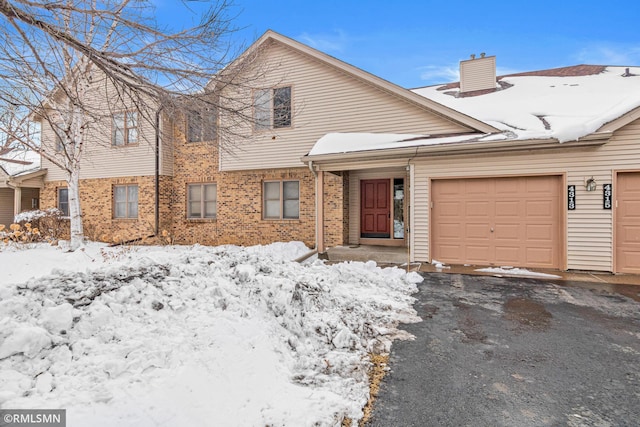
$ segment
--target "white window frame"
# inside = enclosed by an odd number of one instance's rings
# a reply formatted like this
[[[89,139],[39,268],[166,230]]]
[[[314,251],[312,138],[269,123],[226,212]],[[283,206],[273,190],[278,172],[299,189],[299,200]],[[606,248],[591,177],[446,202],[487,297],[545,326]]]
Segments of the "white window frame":
[[[263,220],[300,220],[300,180],[264,180],[262,186]],[[285,185],[288,183],[297,183],[297,198],[286,198]],[[274,188],[274,184],[278,184],[278,198],[272,197],[267,199],[268,195],[267,186]],[[277,216],[269,212],[269,205],[274,206],[274,201],[278,201],[278,211]],[[296,215],[286,212],[292,208],[289,208],[287,202],[295,202],[296,210]]]
[[[209,183],[193,183],[187,184],[186,202],[187,210],[187,219],[206,220],[217,219],[217,183],[207,182]],[[206,199],[206,188],[211,186],[214,187],[214,199]],[[214,211],[212,215],[207,216],[207,208],[206,210],[207,203],[214,203]],[[191,189],[199,190],[199,200],[191,200]],[[196,202],[199,206],[198,216],[195,216],[192,207]]]
[[[139,188],[138,184],[125,184],[121,185],[113,185],[113,219],[137,219],[139,214]],[[116,191],[117,188],[125,188],[125,200],[123,201],[117,200]],[[118,204],[124,204],[125,210],[125,215],[118,215]],[[136,188],[136,196],[135,201],[130,200],[131,188]],[[132,214],[132,207],[135,202],[135,215]]]

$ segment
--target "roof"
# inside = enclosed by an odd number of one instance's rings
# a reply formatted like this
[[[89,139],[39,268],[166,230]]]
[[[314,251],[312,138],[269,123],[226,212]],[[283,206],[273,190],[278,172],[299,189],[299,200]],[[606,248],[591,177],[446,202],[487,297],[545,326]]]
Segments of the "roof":
[[[21,164],[0,160],[0,168],[9,176],[17,176],[35,171],[36,170],[40,169],[40,163],[41,161],[40,154],[32,150],[22,149],[16,149],[3,156],[3,158],[15,160],[23,162],[29,162],[29,164]]]
[[[555,139],[561,142],[574,141],[595,133],[605,125],[640,107],[640,67],[619,67],[611,66],[580,65],[502,76],[498,78],[499,88],[468,96],[459,96],[459,85],[452,84],[413,89],[415,93],[484,122],[511,135],[513,140]]]

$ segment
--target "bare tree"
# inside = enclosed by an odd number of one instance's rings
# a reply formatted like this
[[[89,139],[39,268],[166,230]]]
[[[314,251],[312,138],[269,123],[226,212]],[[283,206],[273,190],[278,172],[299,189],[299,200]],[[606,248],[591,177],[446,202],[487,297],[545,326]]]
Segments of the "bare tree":
[[[85,148],[95,133],[111,132],[113,117],[110,107],[134,105],[139,115],[134,120],[145,120],[155,125],[158,110],[193,109],[205,108],[218,110],[233,106],[226,114],[237,118],[229,123],[252,119],[250,105],[225,102],[222,97],[229,87],[247,85],[247,71],[255,55],[244,55],[230,65],[236,54],[232,50],[230,4],[225,0],[214,1],[199,17],[199,24],[187,29],[173,29],[160,26],[155,19],[153,2],[145,0],[62,0],[53,2],[48,0],[0,0],[0,131],[9,139],[39,152],[42,156],[65,171],[68,190],[71,231],[71,250],[78,248],[84,239],[79,193],[81,165]],[[96,104],[94,91],[97,85],[104,88],[109,103]],[[56,141],[41,142],[39,130],[46,126],[54,132]],[[183,1],[184,13],[194,13],[190,5],[208,3]],[[219,142],[231,139],[220,137]]]

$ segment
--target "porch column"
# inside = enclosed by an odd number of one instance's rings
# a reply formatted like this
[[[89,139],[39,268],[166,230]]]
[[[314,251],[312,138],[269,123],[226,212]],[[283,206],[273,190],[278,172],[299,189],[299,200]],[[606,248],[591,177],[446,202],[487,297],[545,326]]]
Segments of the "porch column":
[[[316,241],[317,249],[318,253],[325,253],[324,232],[324,171],[318,171],[316,178]]]
[[[21,187],[14,187],[14,216],[21,212],[22,211],[21,202],[21,198],[22,196],[21,191]]]

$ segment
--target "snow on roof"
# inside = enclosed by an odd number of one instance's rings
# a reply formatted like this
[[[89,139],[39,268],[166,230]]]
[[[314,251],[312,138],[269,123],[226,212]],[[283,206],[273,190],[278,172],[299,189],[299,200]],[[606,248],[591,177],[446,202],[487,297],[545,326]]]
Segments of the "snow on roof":
[[[431,145],[437,145],[482,140],[489,138],[494,140],[499,139],[504,139],[507,137],[500,135],[466,134],[451,136],[433,136],[427,135],[405,134],[363,133],[328,133],[319,139],[309,153],[308,156],[379,150],[398,148],[404,148]]]
[[[500,81],[502,89],[476,96],[457,97],[459,90],[455,85],[435,86],[414,89],[413,92],[480,120],[501,130],[514,132],[516,139],[539,139],[554,138],[562,142],[576,140],[596,131],[605,124],[640,106],[640,67],[630,67],[628,76],[625,67],[593,67],[588,69],[592,74],[577,71],[574,76],[570,71],[573,67],[566,67],[564,73],[552,73],[536,72],[500,77]]]
[[[41,160],[40,155],[36,151],[21,149],[16,149],[2,156],[3,158],[21,161],[30,162],[32,163],[26,165],[4,161],[0,159],[0,167],[10,176],[16,176],[25,173],[34,171],[39,169]]]

